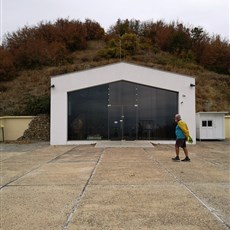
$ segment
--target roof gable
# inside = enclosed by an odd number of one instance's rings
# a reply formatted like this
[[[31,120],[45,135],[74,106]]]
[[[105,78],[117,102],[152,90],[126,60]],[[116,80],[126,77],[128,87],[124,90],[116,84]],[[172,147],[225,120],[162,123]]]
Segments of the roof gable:
[[[158,70],[152,68],[121,62],[104,66],[82,71],[66,74],[56,76],[51,78],[51,84],[54,84],[56,86],[60,85],[61,88],[65,91],[71,91],[83,88],[85,88],[117,81],[121,81],[123,80],[140,84],[148,85],[169,90],[178,91],[177,84],[184,85],[187,87],[195,83],[195,79],[191,77],[186,76],[169,72]]]

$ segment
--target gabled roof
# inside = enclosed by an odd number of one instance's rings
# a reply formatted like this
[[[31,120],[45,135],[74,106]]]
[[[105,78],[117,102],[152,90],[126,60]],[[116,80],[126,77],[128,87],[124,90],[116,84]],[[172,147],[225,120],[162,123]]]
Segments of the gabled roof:
[[[163,71],[147,67],[131,64],[122,62],[118,62],[120,63],[111,64],[104,66],[76,72],[67,74],[59,75],[51,78],[51,83],[56,87],[60,87],[67,92],[90,87],[123,80],[156,87],[174,91],[178,91],[178,84],[180,84],[180,89],[183,84],[185,88],[189,88],[191,84],[195,84],[195,79],[184,75]]]

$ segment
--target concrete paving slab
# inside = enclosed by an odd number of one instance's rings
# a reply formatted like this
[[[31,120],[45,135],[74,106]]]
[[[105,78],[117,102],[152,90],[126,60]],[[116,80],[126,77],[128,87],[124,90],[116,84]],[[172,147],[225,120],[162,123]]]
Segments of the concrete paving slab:
[[[230,226],[230,184],[228,183],[188,183],[187,185],[191,190],[196,192],[197,196],[201,198],[204,202],[205,203],[209,205],[210,209],[218,215],[222,220]]]
[[[5,162],[0,164],[0,186],[2,186],[8,183],[17,179],[31,171],[39,167],[32,162],[19,163],[13,162]]]
[[[123,162],[122,164],[116,165],[112,163],[102,164],[98,167],[97,172],[92,181],[93,182],[91,183],[104,185],[105,184],[128,184],[132,185],[141,184],[143,185],[156,183],[157,182],[161,183],[163,182],[167,182],[167,183],[171,181],[171,178],[164,172],[158,168],[157,167],[153,167],[151,163],[125,163]]]
[[[188,163],[184,162],[174,162],[169,160],[172,154],[174,154],[173,151],[157,151],[158,147],[156,147],[155,152],[149,149],[146,150],[148,155],[152,160],[156,161],[175,178],[176,178],[182,183],[198,197],[210,210],[212,212],[221,218],[226,224],[226,225],[230,226],[229,209],[230,211],[230,172],[229,161],[230,157],[229,146],[228,142],[209,142],[205,143],[198,143],[196,146],[189,146],[191,162]],[[181,159],[183,155],[181,152]]]
[[[27,152],[39,149],[40,148],[46,147],[50,145],[49,142],[35,142],[33,143],[26,143],[28,144],[22,143],[0,143],[0,150],[3,152]]]
[[[95,173],[89,185],[89,189],[82,200],[77,212],[76,219],[74,215],[73,220],[68,229],[135,229],[216,229],[226,229],[226,226],[221,223],[197,198],[181,181],[184,179],[176,176],[169,165],[178,167],[167,155],[151,150],[155,154],[164,160],[167,158],[167,166],[163,165],[160,161],[153,158],[150,153],[140,149],[125,150],[111,149],[106,149],[103,155]],[[126,193],[129,194],[136,185],[138,188],[135,194],[141,191],[144,193],[133,201],[131,196],[124,197]],[[144,211],[145,203],[149,205],[152,201],[154,206]],[[115,193],[122,187],[128,191],[117,194]],[[96,187],[100,188],[100,195],[93,192]],[[183,192],[185,200],[184,204],[180,204]],[[186,169],[189,165],[181,164],[182,168]],[[186,202],[189,203],[187,211],[183,209],[187,206]],[[107,203],[104,210],[103,202]],[[116,202],[111,202],[115,196]],[[150,163],[145,163],[147,158]],[[154,196],[149,195],[149,190]],[[92,196],[87,200],[87,195]],[[141,199],[147,199],[146,203]],[[156,203],[160,201],[159,207]],[[131,211],[130,206],[134,206]],[[134,159],[140,159],[136,162]],[[140,201],[140,205],[136,204]],[[102,189],[106,187],[105,191]],[[179,202],[178,204],[173,202]]]
[[[6,160],[6,159],[10,159],[12,157],[19,156],[25,153],[26,152],[6,152],[0,151],[0,162],[2,162]]]
[[[11,184],[14,185],[35,185],[39,186],[44,185],[80,185],[85,184],[85,183],[88,179],[89,178],[92,171],[95,166],[95,162],[89,162],[85,163],[79,162],[81,163],[50,163],[43,166],[24,176]]]
[[[25,230],[29,229],[38,230],[44,229],[48,230],[61,229],[66,220],[70,210],[71,210],[74,201],[79,194],[82,190],[82,186],[65,186],[10,186],[6,187],[1,190],[1,230],[17,230],[21,229]]]
[[[97,149],[90,147],[92,148],[87,148],[83,149],[79,148],[75,148],[67,153],[57,158],[56,157],[56,162],[95,162],[97,161],[99,156],[100,156],[102,150],[101,149]]]
[[[72,162],[70,158],[67,163],[60,160],[63,156],[67,160],[71,155],[71,151],[74,147],[66,146],[53,147],[51,146],[45,149],[35,150],[31,152],[27,152],[22,157],[15,156],[7,162],[7,161],[2,162],[2,171],[4,175],[11,169],[14,174],[15,181],[11,182],[6,179],[13,179],[8,177],[4,177],[9,184],[1,189],[1,229],[62,229],[67,219],[68,215],[71,211],[76,200],[82,192],[95,166],[98,159],[90,160],[87,162]],[[27,173],[29,166],[36,168]],[[100,152],[99,148],[96,152]]]
[[[95,147],[98,148],[129,148],[137,148],[135,147],[144,148],[152,148],[153,146],[150,141],[98,141]]]
[[[68,227],[69,230],[80,229],[162,229],[210,229],[217,230],[224,229],[223,225],[218,222],[194,197],[180,186],[176,185],[165,185],[143,186],[89,186],[86,194],[72,220],[72,221]]]
[[[38,149],[34,149],[30,151],[16,151],[17,149],[17,147],[13,148],[11,145],[11,149],[18,154],[14,154],[12,155],[13,152],[12,151],[8,152],[1,152],[1,153],[8,161],[15,162],[21,162],[30,161],[32,160],[37,162],[40,160],[42,160],[44,162],[55,157],[72,149],[75,146],[58,146],[60,147],[53,146],[49,146],[39,147]],[[6,157],[9,153],[10,157]],[[5,159],[3,162],[5,163]]]
[[[229,181],[229,175],[228,173],[209,164],[204,162],[203,164],[201,163],[193,163],[185,165],[181,165],[185,163],[181,162],[178,168],[176,165],[170,164],[172,165],[167,165],[167,167],[170,171],[176,175],[180,174],[181,181],[182,180],[186,182],[191,182],[196,181],[194,182],[200,183],[205,181],[206,183],[210,182],[217,183],[224,183]]]
[[[181,163],[172,162],[171,158],[175,155],[174,145],[157,144],[150,148],[140,148],[136,147],[128,148],[96,148],[92,146],[45,146],[36,148],[31,151],[23,151],[22,147],[18,153],[12,145],[8,154],[13,154],[1,161],[2,169],[1,173],[8,183],[0,189],[1,195],[1,217],[2,229],[79,229],[179,229],[215,229],[230,229],[229,213],[230,207],[229,184],[229,164],[230,156],[229,147],[230,142],[198,142],[197,145],[189,145],[191,163]]]
[[[58,147],[52,146],[48,146],[40,147],[40,145],[39,144],[39,148],[32,151],[25,152],[21,152],[19,151],[20,154],[12,155],[13,152],[9,152],[11,156],[3,161],[1,161],[0,168],[0,186],[3,186],[8,183],[30,172],[53,159],[67,152],[72,149],[73,149],[73,146],[62,146]],[[14,148],[11,144],[10,149],[11,150],[16,150],[17,146],[15,147]],[[22,150],[22,146],[21,149],[19,150]]]
[[[120,149],[116,148],[110,148],[105,150],[102,156],[100,164],[98,168],[97,167],[97,172],[92,181],[92,183],[105,185],[103,184],[149,184],[154,183],[157,181],[168,181],[172,179],[163,171],[157,167],[153,165],[153,163],[147,158],[144,150],[140,148],[132,148],[132,150],[125,148]]]
[[[224,183],[230,183],[230,174],[229,164],[227,168],[224,162],[219,159],[219,163],[213,162],[209,159],[204,159],[192,153],[190,154],[191,162],[174,162],[170,159],[175,156],[173,151],[159,151],[148,151],[147,153],[151,160],[160,164],[168,170],[178,176],[184,181],[193,182],[191,181],[201,182],[203,181],[208,182],[213,181],[211,182]],[[185,157],[181,154],[181,160]],[[215,159],[218,159],[217,155]]]
[[[103,159],[102,164],[103,162],[107,163],[110,162],[114,162],[116,165],[116,162],[122,162],[120,163],[127,162],[144,162],[149,163],[149,159],[144,155],[146,155],[144,150],[142,149],[144,148],[138,148],[135,147],[131,148],[109,148],[105,149],[105,154],[103,154],[102,159]]]

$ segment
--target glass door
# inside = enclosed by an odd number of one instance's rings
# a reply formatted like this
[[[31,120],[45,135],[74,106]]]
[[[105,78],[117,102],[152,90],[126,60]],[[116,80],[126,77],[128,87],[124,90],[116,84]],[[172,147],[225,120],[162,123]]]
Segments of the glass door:
[[[123,136],[123,120],[121,106],[111,106],[109,107],[108,108],[108,135],[109,139],[114,140],[122,140]]]
[[[109,139],[114,140],[133,140],[137,139],[137,107],[133,106],[121,105],[116,105],[114,106],[109,106],[108,109],[108,127]]]

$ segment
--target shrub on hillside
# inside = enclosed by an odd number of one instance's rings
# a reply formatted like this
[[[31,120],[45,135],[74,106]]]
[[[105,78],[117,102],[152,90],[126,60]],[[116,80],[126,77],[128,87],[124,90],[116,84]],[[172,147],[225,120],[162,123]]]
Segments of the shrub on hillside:
[[[68,55],[67,51],[65,47],[62,43],[55,42],[49,43],[43,40],[34,40],[30,39],[32,40],[27,40],[27,42],[22,45],[16,50],[14,51],[15,59],[16,66],[21,69],[25,68],[29,69],[34,68],[38,68],[45,65],[46,66],[57,66],[57,65],[65,63],[67,59]]]
[[[40,97],[29,97],[26,99],[26,103],[25,114],[30,115],[46,114],[50,114],[50,97],[48,96],[44,96]]]
[[[86,28],[86,37],[87,41],[92,40],[97,40],[102,39],[105,33],[104,29],[100,26],[100,24],[96,22],[89,19],[86,19],[84,25]]]
[[[14,60],[12,54],[7,50],[2,47],[0,47],[0,81],[11,80],[16,74],[14,63]]]

